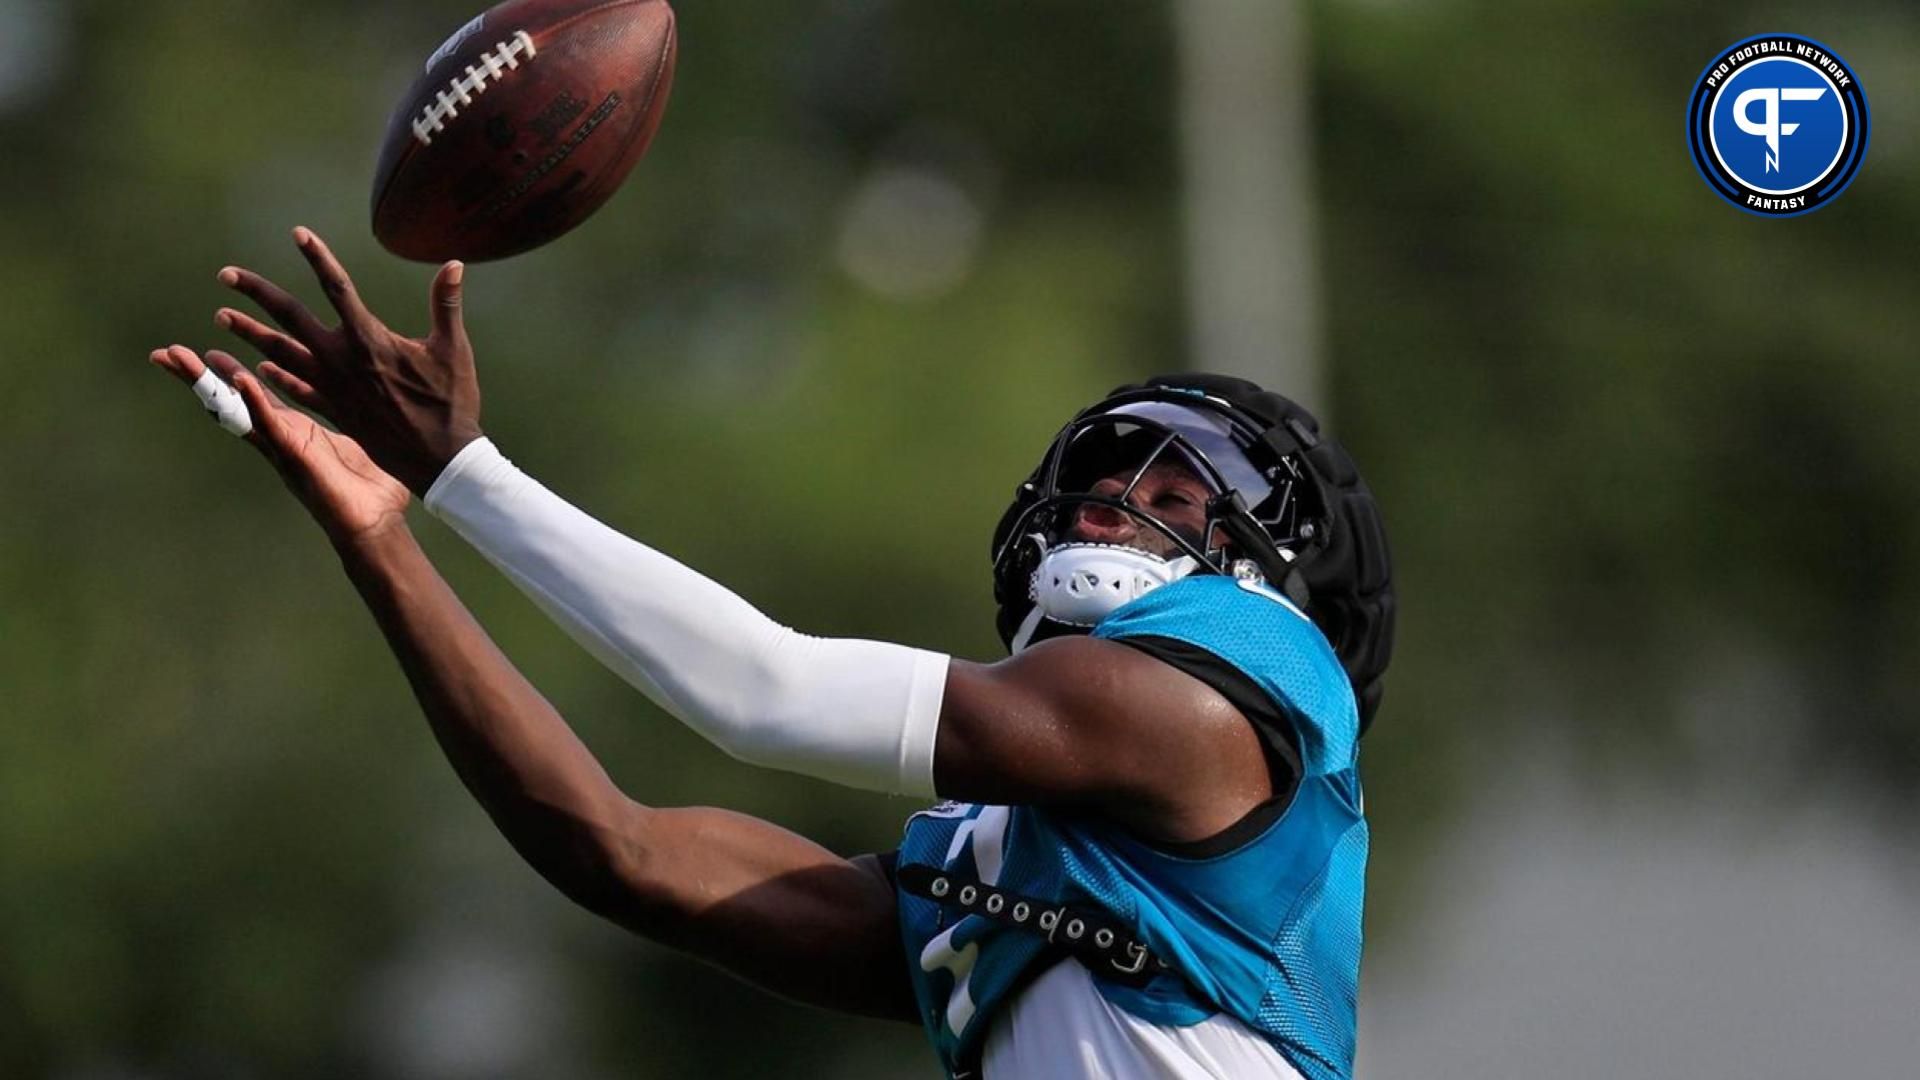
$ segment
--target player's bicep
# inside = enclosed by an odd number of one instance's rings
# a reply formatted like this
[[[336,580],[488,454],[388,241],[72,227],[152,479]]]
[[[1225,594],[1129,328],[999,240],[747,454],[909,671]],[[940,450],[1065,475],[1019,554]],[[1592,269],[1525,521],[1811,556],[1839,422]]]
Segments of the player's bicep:
[[[627,844],[621,901],[604,914],[648,937],[693,954],[767,990],[804,1003],[865,1016],[914,1022],[917,1018],[898,922],[895,891],[879,857],[846,858],[783,828],[743,814],[709,808],[639,809]]]
[[[935,754],[935,785],[941,796],[975,802],[1084,804],[1111,809],[1136,805],[1151,815],[1178,810],[1181,799],[1221,765],[1223,742],[1244,739],[1247,725],[1232,705],[1206,685],[1148,655],[1116,643],[1088,638],[1060,638],[1040,644],[1011,659],[990,665],[954,662],[949,671]]]

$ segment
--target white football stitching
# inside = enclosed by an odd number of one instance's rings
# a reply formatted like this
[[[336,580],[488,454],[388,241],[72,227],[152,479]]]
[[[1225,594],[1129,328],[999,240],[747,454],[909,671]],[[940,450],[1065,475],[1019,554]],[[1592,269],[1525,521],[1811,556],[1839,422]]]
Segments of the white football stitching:
[[[517,69],[522,57],[531,58],[536,55],[534,41],[526,31],[516,31],[511,41],[497,42],[493,51],[481,55],[476,62],[478,66],[468,65],[463,76],[454,77],[448,89],[437,91],[435,98],[412,123],[413,135],[423,146],[431,146],[433,134],[443,131],[447,121],[457,116],[461,107],[471,104],[474,98],[509,70]]]

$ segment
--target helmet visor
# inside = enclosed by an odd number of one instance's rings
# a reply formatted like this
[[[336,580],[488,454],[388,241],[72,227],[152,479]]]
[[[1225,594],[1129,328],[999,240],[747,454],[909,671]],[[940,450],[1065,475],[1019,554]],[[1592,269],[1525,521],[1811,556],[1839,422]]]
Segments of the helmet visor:
[[[1129,479],[1129,486],[1155,464],[1179,464],[1200,478],[1214,495],[1230,490],[1238,492],[1249,506],[1259,506],[1271,496],[1273,487],[1248,458],[1228,417],[1212,410],[1166,401],[1134,402],[1083,420],[1068,436],[1056,463],[1055,490],[1061,493],[1089,491],[1100,480],[1113,477]]]

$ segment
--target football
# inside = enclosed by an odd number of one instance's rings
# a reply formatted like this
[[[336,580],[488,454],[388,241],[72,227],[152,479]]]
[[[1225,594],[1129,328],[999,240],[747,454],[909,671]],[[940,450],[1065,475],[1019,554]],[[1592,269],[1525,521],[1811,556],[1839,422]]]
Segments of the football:
[[[373,233],[385,248],[405,258],[429,262],[500,259],[536,248],[573,229],[609,199],[644,153],[660,124],[672,82],[677,52],[675,15],[666,0],[507,0],[469,21],[436,50],[392,114],[380,152],[372,194]]]

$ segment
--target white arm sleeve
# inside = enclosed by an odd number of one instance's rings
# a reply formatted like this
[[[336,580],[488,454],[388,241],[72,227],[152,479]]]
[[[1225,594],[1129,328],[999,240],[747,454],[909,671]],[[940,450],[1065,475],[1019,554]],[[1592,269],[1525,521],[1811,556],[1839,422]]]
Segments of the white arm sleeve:
[[[671,558],[622,535],[568,503],[519,470],[485,438],[472,442],[453,459],[426,495],[425,504],[508,576],[589,652],[663,708],[735,758],[860,788],[931,797],[934,742],[949,656],[893,644],[805,636],[775,622],[736,595]]]

